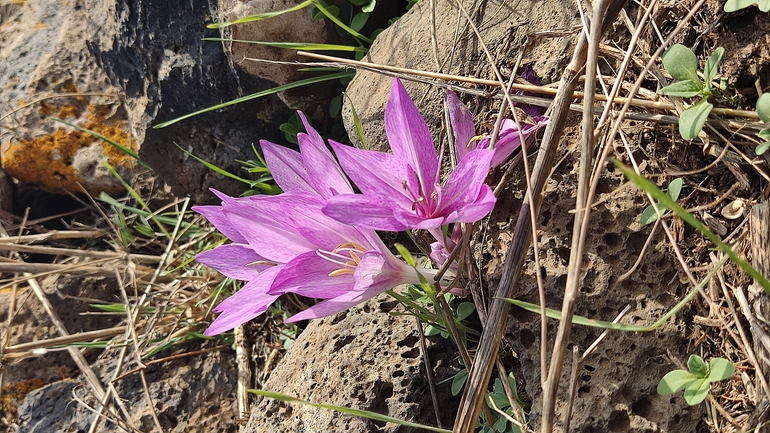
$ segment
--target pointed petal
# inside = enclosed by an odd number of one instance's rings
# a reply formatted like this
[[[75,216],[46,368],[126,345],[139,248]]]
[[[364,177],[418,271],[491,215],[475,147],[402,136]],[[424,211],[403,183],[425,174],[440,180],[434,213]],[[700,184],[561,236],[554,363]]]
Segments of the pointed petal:
[[[196,256],[197,261],[218,271],[227,277],[235,279],[248,281],[256,278],[260,272],[270,267],[264,264],[255,264],[255,262],[266,260],[245,245],[227,244],[215,248],[201,253]]]
[[[475,126],[473,122],[473,117],[470,111],[459,99],[451,87],[447,89],[447,103],[455,141],[456,157],[457,162],[461,161],[470,150],[469,144],[471,139],[475,136]]]
[[[408,163],[417,173],[423,186],[432,185],[438,181],[439,162],[429,128],[398,78],[394,78],[391,93],[385,109],[385,128],[387,137],[394,155],[398,158]]]
[[[329,274],[344,267],[343,264],[334,263],[319,256],[316,252],[312,251],[301,255],[285,265],[277,275],[268,293],[275,295],[287,293],[295,293],[306,297],[328,299],[338,296],[353,289],[354,279],[353,274],[345,274],[330,277]]]
[[[303,165],[307,173],[307,178],[316,191],[325,199],[338,194],[353,193],[353,189],[332,154],[327,148],[325,143],[317,131],[312,128],[302,111],[298,113],[308,133],[298,133],[298,139]]]
[[[279,263],[286,263],[298,255],[311,250],[315,250],[316,246],[311,243],[299,234],[286,218],[277,218],[269,212],[268,206],[262,207],[258,204],[263,201],[269,204],[268,200],[255,201],[250,207],[243,203],[237,206],[227,206],[224,211],[231,224],[238,227],[249,246],[253,248],[255,252],[269,260]],[[265,199],[271,198],[284,199],[288,196],[284,195],[273,197],[261,197]],[[297,209],[298,213],[303,210]]]
[[[482,185],[481,189],[478,196],[474,202],[463,206],[462,208],[451,214],[446,218],[448,222],[465,222],[467,223],[479,221],[489,214],[495,206],[496,200],[494,193],[488,185]]]
[[[360,292],[356,292],[352,290],[339,296],[319,303],[287,319],[284,323],[294,323],[299,321],[320,318],[335,314],[346,310],[360,303],[362,303],[377,295],[379,293],[374,291]]]
[[[195,206],[191,209],[202,215],[224,235],[233,242],[238,243],[246,243],[246,239],[241,234],[238,229],[234,226],[224,214],[222,206]]]
[[[412,200],[407,197],[403,182],[409,179],[409,166],[393,155],[385,153],[358,149],[337,143],[331,142],[333,149],[346,173],[364,194],[374,197],[382,197],[383,203],[396,203],[400,206],[411,207]]]
[[[249,282],[237,292],[216,307],[214,311],[221,313],[207,329],[203,335],[213,336],[230,330],[264,313],[267,309],[279,296],[266,293],[280,267],[273,267],[262,272],[258,279]]]
[[[357,228],[338,221],[324,214],[321,209],[327,204],[320,196],[305,194],[292,194],[289,199],[284,201],[283,212],[286,218],[291,220],[291,224],[302,237],[317,248],[331,250],[344,243],[353,241],[359,244],[365,243],[366,239]]]
[[[490,163],[495,153],[493,151],[485,149],[478,149],[469,153],[457,166],[448,179],[446,185],[442,190],[441,201],[439,212],[442,215],[447,215],[451,213],[460,211],[464,206],[472,204],[476,201],[483,186],[490,167]],[[452,221],[446,221],[445,223],[454,222]]]
[[[350,224],[375,230],[394,231],[404,231],[407,227],[405,224],[395,217],[393,207],[389,206],[380,199],[376,197],[372,197],[365,195],[346,194],[331,198],[327,204],[323,209],[323,213],[334,219],[343,223]]]
[[[266,162],[271,174],[278,185],[284,192],[297,191],[301,191],[310,192],[315,191],[313,187],[310,183],[306,172],[303,166],[303,162],[300,153],[293,150],[270,142],[262,139],[260,143]]]

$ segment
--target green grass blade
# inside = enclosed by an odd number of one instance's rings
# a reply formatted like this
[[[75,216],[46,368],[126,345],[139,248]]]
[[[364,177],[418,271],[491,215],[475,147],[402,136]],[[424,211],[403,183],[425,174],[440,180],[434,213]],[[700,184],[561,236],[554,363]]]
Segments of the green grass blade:
[[[219,23],[215,23],[207,25],[207,28],[222,28],[234,25],[258,21],[267,19],[300,10],[313,4],[313,0],[306,0],[306,1],[290,8],[278,11],[261,13],[241,18],[231,22]]]
[[[197,156],[183,148],[176,143],[174,143],[177,147],[189,156],[201,163],[205,166],[213,171],[231,179],[248,184],[252,184],[251,180],[240,177],[225,170]]]
[[[129,193],[142,207],[149,214],[148,217],[154,221],[158,227],[168,239],[171,239],[171,234],[167,231],[162,222],[158,220],[156,216],[149,208],[145,201],[141,197],[129,184],[125,182],[116,170],[107,162],[103,160],[103,165],[116,177],[123,186]]]
[[[97,199],[107,204],[120,209],[124,209],[129,212],[146,218],[150,217],[153,213],[141,209],[126,205],[116,200],[107,194],[102,192]],[[177,224],[177,219],[161,215],[156,215],[156,219],[167,225],[173,226]],[[192,225],[190,222],[182,222],[181,227],[186,228]],[[198,232],[198,230],[194,230],[194,232]]]
[[[318,77],[314,77],[294,82],[279,86],[239,98],[201,110],[155,125],[154,128],[158,129],[163,128],[200,114],[224,108],[251,100],[267,96],[287,90],[303,86],[336,79],[348,77],[354,75],[355,71],[345,71]]]
[[[339,27],[354,37],[370,44],[373,42],[371,39],[364,36],[359,33],[346,25],[335,16],[331,13],[322,5],[320,1],[316,0],[311,0],[315,7],[329,19],[333,22]]]
[[[316,403],[310,402],[284,394],[262,390],[252,389],[248,392],[261,396],[291,403],[299,403],[318,408],[326,409],[348,414],[373,420],[397,424],[411,428],[417,428],[429,431],[443,433],[451,433],[451,430],[444,429],[420,424],[403,420],[369,411],[332,405]]]
[[[310,51],[332,51],[355,52],[366,52],[370,51],[366,47],[333,44],[313,43],[291,42],[272,42],[245,40],[220,38],[219,38],[203,38],[204,41],[234,42],[243,43],[254,44],[271,47],[295,50]]]
[[[686,222],[694,228],[699,231],[710,240],[735,263],[748,274],[770,294],[770,282],[750,264],[735,253],[730,246],[721,241],[718,236],[709,230],[705,225],[679,205],[663,192],[654,184],[645,178],[639,175],[632,169],[615,160],[616,167],[639,188],[653,196],[659,202],[675,213]]]
[[[62,123],[71,127],[79,131],[88,133],[95,137],[100,139],[110,144],[119,150],[135,159],[139,163],[146,168],[151,170],[151,167],[139,159],[139,157],[137,153],[131,149],[109,138],[89,129],[85,128],[79,126],[55,117],[51,117],[51,120]]]
[[[362,124],[352,101],[347,93],[343,92],[343,94],[350,104],[351,109],[353,117],[354,123],[358,137],[363,149],[368,149],[362,125]]]

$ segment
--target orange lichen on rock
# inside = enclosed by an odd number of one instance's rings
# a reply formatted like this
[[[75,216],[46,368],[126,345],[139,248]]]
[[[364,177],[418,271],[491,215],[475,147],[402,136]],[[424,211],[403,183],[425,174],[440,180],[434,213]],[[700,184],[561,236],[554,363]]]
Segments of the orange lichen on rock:
[[[113,146],[85,132],[81,132],[68,127],[62,126],[52,133],[31,138],[3,143],[2,167],[10,174],[22,182],[39,187],[50,192],[60,193],[64,191],[80,192],[79,184],[85,186],[89,193],[95,195],[102,191],[110,193],[118,192],[121,188],[116,182],[114,187],[109,188],[90,186],[78,171],[71,165],[78,151],[98,143],[102,148],[104,157],[112,166],[134,168],[135,160]],[[71,121],[136,151],[135,144],[121,122],[104,118],[112,111],[107,107],[87,105],[84,122]],[[65,119],[80,118],[82,110],[76,104],[66,104],[55,109],[46,105],[41,105],[39,112],[49,114],[57,110],[58,117]]]
[[[28,380],[17,383],[5,385],[2,389],[2,396],[0,399],[0,406],[8,422],[14,423],[17,418],[17,406],[24,398],[28,393],[44,386],[44,384],[42,380],[38,378],[33,378]]]

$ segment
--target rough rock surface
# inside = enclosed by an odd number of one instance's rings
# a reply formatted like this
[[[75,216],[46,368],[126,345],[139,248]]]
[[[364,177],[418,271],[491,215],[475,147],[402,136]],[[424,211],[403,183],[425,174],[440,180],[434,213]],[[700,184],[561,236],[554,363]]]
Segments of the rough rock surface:
[[[358,307],[325,319],[312,321],[295,342],[284,358],[272,372],[262,389],[282,393],[313,402],[373,411],[401,419],[431,425],[437,425],[414,319],[409,316],[398,316],[391,314],[398,303],[385,294]],[[271,399],[264,399],[252,409],[249,425],[241,431],[245,433],[324,432],[405,432],[410,430],[397,425],[378,422],[299,404],[289,404]],[[444,339],[428,343],[429,354],[438,382],[455,373],[448,368],[451,355]],[[448,383],[438,387],[438,400],[441,405],[442,425],[451,425],[458,400],[448,393]]]
[[[682,323],[674,320],[653,334],[611,333],[581,370],[578,394],[572,416],[571,431],[693,431],[700,417],[701,407],[688,408],[682,399],[660,396],[655,391],[658,380],[673,368],[665,352],[668,346],[674,356],[686,359],[688,349],[681,332]],[[629,302],[634,307],[629,314],[633,321],[659,317],[689,287],[680,281],[676,267],[662,244],[646,254],[643,267],[621,284],[617,278],[634,263],[649,233],[637,220],[644,199],[631,189],[618,189],[623,183],[622,175],[608,171],[600,183],[597,201],[602,203],[594,211],[589,237],[588,255],[577,314],[611,321]],[[576,118],[572,118],[557,157],[568,156],[559,166],[546,186],[544,203],[539,223],[538,239],[549,308],[560,308],[566,274],[577,176],[574,169],[579,157]],[[475,21],[485,42],[504,71],[514,63],[527,33],[570,27],[580,22],[576,10],[560,1],[485,2]],[[406,68],[435,70],[431,42],[431,26],[428,2],[419,2],[411,11],[378,37],[370,53],[371,62]],[[525,186],[522,175],[517,175],[507,184],[499,197],[497,207],[475,240],[477,257],[490,291],[496,290]],[[540,320],[538,316],[515,310],[502,347],[517,358],[516,376],[527,396],[533,400],[531,418],[534,426],[539,425],[540,391]],[[367,72],[359,72],[348,88],[348,93],[362,121],[369,145],[381,149],[386,148],[383,125],[383,110],[389,93],[391,78]],[[489,79],[493,78],[488,62],[474,35],[469,30],[454,41],[456,20],[436,20],[436,37],[440,62],[453,55],[443,72]],[[546,83],[558,80],[571,52],[572,36],[536,40],[523,59],[535,62],[533,67]],[[439,131],[444,90],[420,84],[407,84],[407,88],[431,127]],[[538,302],[534,266],[530,260],[519,285],[516,297],[532,302]],[[597,330],[574,327],[570,341],[585,350],[599,334]],[[457,16],[458,12],[451,2],[436,2],[436,16]],[[481,99],[462,97],[475,108],[488,107],[491,101]],[[354,130],[348,106],[345,110],[348,130]],[[565,373],[559,395],[566,397],[567,377]],[[650,141],[650,136],[640,135],[637,139],[644,143]],[[551,343],[557,327],[549,326]],[[564,409],[564,402],[560,400],[558,409]],[[460,20],[460,30],[466,21]]]
[[[38,186],[52,192],[80,192],[79,183],[92,193],[122,190],[120,183],[103,167],[102,162],[107,161],[117,168],[123,177],[130,180],[135,161],[123,152],[85,132],[80,132],[49,119],[54,116],[89,129],[136,150],[136,140],[132,140],[125,114],[106,74],[99,68],[86,46],[87,20],[83,20],[84,6],[82,1],[67,2],[44,0],[33,2],[13,2],[3,6],[5,12],[0,23],[0,104],[0,113],[3,117],[0,127],[0,160],[5,171],[26,184]]]

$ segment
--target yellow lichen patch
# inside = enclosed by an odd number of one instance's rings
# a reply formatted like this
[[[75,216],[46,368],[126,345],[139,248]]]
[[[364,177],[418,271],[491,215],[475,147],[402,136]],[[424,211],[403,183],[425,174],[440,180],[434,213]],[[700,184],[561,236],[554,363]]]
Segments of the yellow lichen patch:
[[[79,192],[78,184],[85,185],[89,193],[95,195],[101,192],[103,188],[88,187],[76,169],[72,167],[73,158],[80,149],[99,143],[107,160],[114,166],[134,168],[135,160],[113,146],[85,132],[81,132],[62,126],[53,133],[32,138],[4,143],[2,166],[10,174],[26,184],[38,186],[48,191],[59,193],[64,191]],[[116,142],[136,150],[135,146],[120,122],[104,119],[110,112],[108,107],[88,105],[84,120],[78,121],[72,119],[80,117],[81,110],[73,104],[66,104],[58,108],[58,116],[91,130]],[[116,187],[106,192],[111,193],[118,192],[121,187]],[[41,114],[51,109],[41,107]]]
[[[0,399],[0,407],[4,413],[8,421],[12,423],[16,421],[18,415],[17,410],[17,404],[21,402],[28,393],[45,385],[42,380],[38,378],[32,378],[32,379],[16,383],[3,386],[2,391],[2,396]]]

